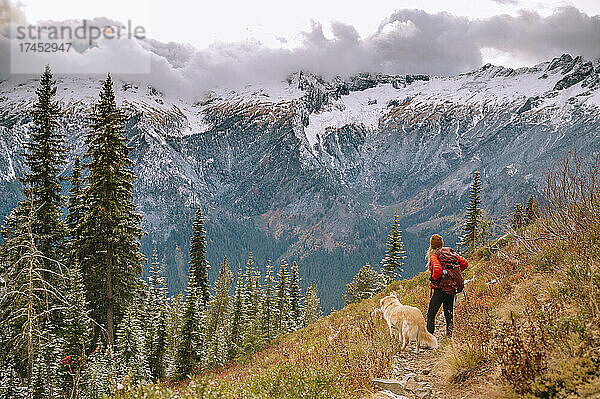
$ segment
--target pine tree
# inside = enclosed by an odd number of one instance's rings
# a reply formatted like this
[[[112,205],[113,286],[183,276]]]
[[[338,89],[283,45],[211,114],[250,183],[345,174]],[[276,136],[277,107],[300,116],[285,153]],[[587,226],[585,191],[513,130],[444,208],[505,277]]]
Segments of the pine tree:
[[[92,118],[92,129],[85,138],[87,146],[86,158],[90,159],[87,168],[89,173],[87,186],[84,193],[86,211],[81,224],[81,239],[77,246],[77,258],[81,262],[86,290],[86,296],[90,304],[91,314],[95,321],[106,326],[107,342],[108,346],[112,346],[114,341],[114,331],[125,310],[132,302],[139,289],[139,281],[137,277],[141,275],[143,258],[140,252],[140,239],[143,233],[140,226],[141,216],[135,210],[132,193],[134,177],[124,125],[127,118],[116,104],[112,80],[109,74],[103,84],[99,101],[95,106]]]
[[[227,343],[225,333],[229,327],[229,291],[231,286],[232,276],[229,263],[225,257],[220,268],[218,276],[215,282],[215,293],[209,304],[209,308],[206,327],[206,335],[208,355],[208,363],[209,367],[222,366],[227,359],[226,352]]]
[[[236,284],[233,302],[231,325],[230,333],[228,343],[228,349],[227,360],[234,360],[240,353],[240,345],[243,339],[244,315],[243,290],[243,279],[241,265],[238,269]]]
[[[77,246],[81,241],[82,237],[81,232],[81,223],[85,213],[85,209],[83,195],[83,181],[80,158],[76,155],[74,162],[70,180],[71,186],[67,205],[68,213],[66,216],[66,225],[70,239],[68,243],[69,245],[68,252],[69,250],[71,261],[75,260],[75,256],[77,252]]]
[[[475,170],[470,188],[469,205],[467,209],[466,216],[462,229],[463,234],[460,238],[459,246],[463,254],[469,256],[480,242],[478,242],[478,230],[480,226],[482,213],[480,206],[481,201],[480,199],[481,185],[480,174],[478,170]]]
[[[116,357],[120,375],[124,377],[127,376],[131,377],[134,382],[145,381],[149,379],[150,374],[146,364],[144,335],[140,320],[138,316],[138,311],[141,307],[139,301],[135,301],[126,309],[122,323],[120,323],[117,331],[116,350]]]
[[[271,260],[269,260],[266,267],[265,287],[262,299],[261,310],[261,331],[262,337],[265,342],[271,341],[274,337],[274,315],[275,315],[273,294],[274,284],[273,274]]]
[[[526,223],[526,220],[521,203],[517,203],[514,207],[513,216],[511,225],[514,230],[518,230],[523,227],[524,227]]]
[[[64,200],[62,193],[61,180],[62,167],[66,162],[66,146],[64,135],[57,131],[61,112],[58,103],[52,99],[56,94],[56,85],[50,69],[47,65],[40,79],[40,86],[36,89],[37,99],[32,111],[33,126],[29,142],[25,143],[25,163],[29,170],[22,179],[25,197],[31,200],[31,204],[34,214],[32,231],[36,239],[36,244],[41,253],[49,259],[59,260],[63,254],[65,227],[61,219]],[[56,262],[45,262],[48,269],[56,271]]]
[[[244,289],[243,293],[244,311],[244,338],[242,346],[245,353],[251,353],[257,348],[261,341],[260,330],[260,281],[259,283],[260,275],[258,269],[255,265],[253,259],[252,252],[250,252],[248,260],[246,264]]]
[[[33,232],[35,214],[31,208],[28,215],[24,215],[25,207],[17,207],[6,220],[1,254],[3,263],[2,277],[8,290],[0,296],[1,325],[4,332],[11,335],[2,338],[2,344],[16,355],[11,362],[31,393],[46,394],[48,389],[52,390],[57,388],[57,373],[54,368],[60,360],[61,343],[54,334],[56,326],[52,321],[59,319],[60,311],[65,302],[61,286],[57,287],[55,278],[49,279],[46,267],[47,258],[37,249]],[[45,386],[39,385],[43,378],[47,378]],[[50,360],[52,364],[39,364]],[[6,229],[6,224],[12,225]]]
[[[86,360],[86,353],[90,340],[92,328],[88,313],[88,305],[85,296],[85,290],[79,264],[76,261],[67,273],[67,283],[65,293],[66,304],[63,314],[63,325],[62,338],[64,341],[62,354],[63,362],[62,375],[61,375],[64,392],[68,394],[67,396],[75,398],[79,396],[79,382],[84,371],[82,368]]]
[[[146,315],[147,320],[146,327],[146,351],[148,362],[148,367],[152,378],[156,380],[164,378],[165,374],[165,357],[167,341],[166,331],[167,315],[166,278],[161,275],[161,264],[159,260],[157,249],[155,244],[152,257],[150,274],[148,284],[148,290],[146,296]]]
[[[194,265],[190,262],[190,270],[185,300],[183,306],[183,315],[177,335],[175,354],[175,374],[176,378],[185,378],[191,375],[191,372],[201,364],[204,358],[201,347],[204,339],[202,327],[204,319],[204,308],[200,303],[200,291],[196,282],[196,277],[193,271]]]
[[[289,290],[290,288],[290,300],[289,304],[291,320],[292,328],[294,330],[298,329],[301,325],[301,310],[300,306],[301,296],[299,284],[299,272],[297,263],[294,261],[291,268]]]
[[[368,262],[367,264],[360,269],[351,283],[347,285],[345,297],[345,304],[360,302],[364,299],[369,298],[374,294],[380,291],[384,286],[384,281],[385,277],[376,272]]]
[[[303,326],[307,326],[313,323],[317,320],[322,316],[322,312],[316,286],[313,284],[307,288],[306,296],[305,297],[302,318],[302,322]]]
[[[184,300],[183,293],[180,292],[177,296],[173,297],[168,301],[166,329],[167,333],[166,356],[166,375],[171,378],[177,378],[178,356],[178,345],[181,341],[179,333],[180,333],[180,327],[183,323],[184,305]]]
[[[388,283],[397,278],[401,277],[403,270],[403,260],[406,258],[401,235],[398,224],[398,213],[396,209],[391,228],[386,245],[387,247],[386,254],[381,263],[381,269]]]
[[[203,218],[200,206],[198,206],[192,228],[193,234],[191,239],[190,252],[190,273],[194,273],[194,280],[198,288],[198,299],[201,306],[206,307],[210,297],[208,271],[211,268],[206,259],[206,236],[204,226],[204,218]]]
[[[278,274],[276,293],[276,300],[274,330],[276,335],[283,334],[288,332],[289,310],[289,286],[288,265],[285,260],[281,260],[281,262]]]
[[[533,194],[530,194],[526,206],[525,214],[526,220],[528,224],[536,220],[540,217],[540,210],[538,201],[535,198]]]

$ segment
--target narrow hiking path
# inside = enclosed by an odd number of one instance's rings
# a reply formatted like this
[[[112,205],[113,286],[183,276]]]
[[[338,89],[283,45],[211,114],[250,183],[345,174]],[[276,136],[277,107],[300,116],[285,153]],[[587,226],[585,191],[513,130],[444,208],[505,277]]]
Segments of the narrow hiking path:
[[[429,349],[421,350],[419,354],[415,353],[415,345],[413,342],[407,351],[400,351],[395,355],[393,367],[390,373],[379,378],[398,382],[390,385],[389,391],[380,387],[380,391],[372,395],[371,399],[399,398],[422,399],[456,399],[477,398],[482,396],[482,392],[477,390],[478,384],[466,386],[456,385],[446,382],[443,372],[438,365],[438,351]],[[440,314],[436,319],[435,335],[441,345],[446,344],[445,337],[446,331],[444,319]]]

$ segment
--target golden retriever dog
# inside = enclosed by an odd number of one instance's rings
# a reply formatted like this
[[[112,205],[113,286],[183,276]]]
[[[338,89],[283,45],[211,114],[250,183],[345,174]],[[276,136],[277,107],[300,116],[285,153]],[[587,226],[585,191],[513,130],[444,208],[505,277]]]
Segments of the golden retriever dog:
[[[426,322],[420,310],[411,306],[402,305],[399,301],[395,292],[394,292],[380,300],[381,309],[383,316],[389,327],[392,338],[396,338],[401,341],[401,350],[405,350],[410,341],[416,341],[416,352],[419,353],[421,346],[426,346],[433,349],[438,349],[438,344],[437,339],[426,330]]]

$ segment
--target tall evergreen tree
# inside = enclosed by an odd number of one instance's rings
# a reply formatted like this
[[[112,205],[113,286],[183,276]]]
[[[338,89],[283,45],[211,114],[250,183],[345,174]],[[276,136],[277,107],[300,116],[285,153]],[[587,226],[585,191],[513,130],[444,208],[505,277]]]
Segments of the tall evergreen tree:
[[[526,225],[526,220],[522,206],[520,203],[516,203],[514,207],[512,222],[512,227],[514,230],[518,230]]]
[[[290,300],[289,304],[290,310],[290,316],[293,330],[298,329],[301,325],[301,309],[300,305],[301,299],[301,295],[299,283],[299,272],[297,263],[294,261],[291,267],[290,272],[290,281],[289,286],[290,294]]]
[[[63,323],[62,338],[64,342],[62,354],[63,358],[62,377],[62,383],[64,390],[68,397],[77,398],[79,395],[80,387],[78,383],[81,379],[84,370],[82,368],[86,360],[86,355],[90,340],[92,328],[88,313],[88,305],[85,296],[85,290],[79,264],[75,261],[72,266],[67,272],[67,283],[65,291],[65,295],[66,303],[63,312]]]
[[[243,289],[243,278],[241,266],[239,266],[237,275],[235,291],[233,300],[233,304],[230,333],[228,343],[228,350],[227,359],[232,360],[238,356],[240,352],[240,343],[243,338],[244,316]]]
[[[398,223],[398,213],[396,209],[394,214],[391,228],[386,245],[387,247],[385,256],[381,262],[381,269],[388,283],[395,279],[397,277],[401,277],[403,270],[403,261],[406,257],[403,243]]]
[[[540,211],[539,204],[534,195],[530,193],[530,195],[527,202],[525,212],[525,217],[527,221],[527,223],[530,223],[536,220],[540,217]]]
[[[367,298],[369,298],[374,294],[380,291],[385,285],[386,276],[382,276],[373,269],[369,263],[368,263],[360,269],[350,284],[347,284],[347,288],[345,296],[345,304],[355,303]]]
[[[313,284],[308,287],[304,302],[302,319],[303,327],[313,323],[317,320],[322,316],[322,311],[318,295],[316,286]]]
[[[281,260],[277,281],[276,296],[275,319],[274,326],[276,335],[283,334],[288,332],[289,310],[289,282],[288,265],[285,260]]]
[[[200,206],[198,206],[192,228],[192,235],[190,249],[190,273],[193,273],[194,277],[193,281],[194,281],[198,288],[198,299],[201,306],[206,307],[210,297],[208,272],[210,266],[206,258],[206,235],[204,227],[204,218],[203,218]]]
[[[266,266],[265,287],[263,294],[261,308],[261,333],[264,341],[268,342],[272,340],[274,336],[274,316],[275,314],[273,293],[274,283],[272,266],[270,258]]]
[[[210,302],[207,318],[206,331],[206,335],[208,355],[208,365],[212,367],[224,365],[226,358],[227,342],[225,334],[229,327],[229,292],[231,285],[232,277],[229,263],[225,257],[220,268],[218,276],[215,282],[215,293]]]
[[[459,245],[461,252],[466,255],[470,255],[479,243],[478,240],[478,230],[482,221],[482,211],[480,207],[481,201],[480,197],[481,189],[481,185],[480,174],[478,170],[475,170],[470,188],[469,201],[469,205],[467,209],[465,220],[463,224]]]
[[[81,225],[85,212],[83,193],[83,181],[81,165],[79,156],[76,156],[74,162],[70,179],[71,187],[69,194],[66,219],[67,235],[70,237],[68,250],[70,254],[70,258],[74,260],[77,250],[76,245],[80,243],[82,238],[81,233]]]
[[[246,264],[244,292],[243,298],[244,306],[244,331],[243,350],[247,353],[253,352],[258,346],[261,340],[260,333],[260,273],[253,260],[252,252],[250,252],[248,260]]]
[[[127,307],[122,323],[120,323],[117,331],[116,352],[117,363],[121,376],[131,376],[134,382],[145,381],[149,379],[150,373],[147,367],[144,334],[139,316],[139,310],[142,304],[136,300]]]
[[[166,278],[161,275],[161,264],[159,260],[157,249],[155,244],[151,261],[151,267],[146,298],[146,345],[145,350],[147,355],[149,371],[153,379],[162,379],[165,375],[165,359],[167,340],[166,322],[167,316]]]
[[[134,177],[125,130],[126,115],[117,107],[111,78],[109,74],[103,84],[98,103],[94,107],[92,129],[85,138],[87,146],[86,157],[90,160],[87,166],[89,173],[87,186],[84,193],[86,211],[81,224],[81,239],[77,246],[78,250],[77,257],[81,263],[87,295],[92,311],[92,316],[98,323],[106,325],[107,345],[113,346],[115,327],[139,290],[139,281],[137,277],[141,275],[143,258],[140,252],[140,239],[143,233],[140,226],[141,216],[135,210],[132,193]]]
[[[37,100],[33,107],[32,114],[33,124],[29,142],[25,143],[25,163],[29,170],[22,179],[25,197],[33,201],[31,205],[34,213],[32,231],[36,238],[36,244],[41,253],[47,258],[58,260],[63,255],[65,231],[65,227],[61,218],[64,199],[62,194],[61,179],[62,168],[66,162],[66,146],[64,135],[57,131],[60,114],[60,108],[58,104],[53,98],[56,94],[56,85],[50,69],[47,65],[40,79],[40,85],[36,90]],[[45,262],[47,268],[56,269],[56,264],[52,262]]]

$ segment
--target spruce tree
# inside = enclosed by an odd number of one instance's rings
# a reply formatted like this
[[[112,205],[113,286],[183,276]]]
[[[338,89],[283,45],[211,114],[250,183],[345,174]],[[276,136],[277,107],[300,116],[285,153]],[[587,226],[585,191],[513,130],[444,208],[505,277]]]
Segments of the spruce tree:
[[[22,179],[25,197],[31,200],[31,204],[34,214],[32,231],[36,239],[36,244],[41,253],[49,259],[59,260],[63,254],[65,233],[65,227],[61,218],[64,201],[61,184],[63,167],[66,162],[66,146],[64,135],[58,132],[58,122],[61,112],[58,103],[53,99],[56,94],[56,85],[50,69],[47,65],[40,79],[40,86],[36,89],[37,99],[33,106],[32,115],[33,124],[29,142],[25,143],[25,163],[29,170]],[[56,262],[45,262],[48,269],[56,271]]]
[[[469,205],[467,209],[464,223],[462,229],[462,234],[460,238],[459,247],[464,255],[470,255],[479,243],[478,240],[478,230],[480,227],[482,215],[482,211],[480,207],[481,201],[480,197],[481,189],[481,185],[480,174],[478,170],[475,170],[470,188],[469,201]]]
[[[65,293],[66,304],[63,313],[63,325],[62,338],[64,341],[62,354],[63,358],[62,379],[62,383],[64,390],[68,397],[79,397],[79,392],[78,382],[84,372],[83,367],[86,361],[86,355],[90,340],[92,328],[90,319],[88,315],[88,305],[85,296],[85,290],[80,268],[78,262],[74,262],[73,266],[67,271],[67,283]]]
[[[116,356],[119,374],[123,377],[128,376],[132,378],[134,382],[146,381],[150,378],[150,373],[147,367],[144,337],[144,333],[141,325],[142,321],[138,316],[141,305],[136,299],[126,310],[122,321],[117,329],[116,350]]]
[[[251,353],[256,349],[260,342],[260,281],[260,274],[253,260],[252,252],[250,252],[248,260],[246,264],[244,292],[243,296],[244,308],[244,319],[245,323],[244,330],[243,350],[247,353]]]
[[[266,266],[265,285],[264,293],[262,297],[261,310],[261,331],[262,337],[265,342],[268,342],[272,340],[274,336],[274,315],[275,315],[273,294],[274,284],[272,265],[270,258]]]
[[[228,343],[228,349],[227,360],[233,360],[240,354],[240,345],[243,339],[244,315],[243,290],[243,279],[241,266],[239,266],[237,275],[235,291],[233,300],[233,304],[230,333]]]
[[[143,259],[140,249],[140,239],[143,233],[140,225],[142,216],[136,213],[132,194],[134,178],[125,129],[126,115],[117,107],[111,78],[109,74],[103,84],[99,100],[95,106],[92,118],[92,130],[87,134],[85,139],[87,146],[86,157],[90,160],[87,166],[88,171],[87,186],[84,192],[85,214],[81,223],[81,239],[77,246],[77,258],[81,262],[87,296],[90,306],[92,316],[97,323],[105,325],[108,345],[113,346],[115,327],[138,291]]]
[[[181,342],[179,334],[183,320],[184,308],[184,297],[182,291],[178,295],[171,297],[167,303],[166,338],[167,336],[165,371],[167,376],[171,378],[177,378],[178,344]]]
[[[185,300],[183,306],[183,315],[177,335],[175,354],[175,373],[176,378],[185,378],[191,375],[192,371],[196,368],[200,366],[204,358],[204,354],[201,346],[204,340],[203,330],[204,312],[205,307],[201,305],[200,292],[198,284],[196,282],[196,276],[194,272],[194,264],[190,262],[190,268]]]
[[[194,281],[198,288],[198,299],[201,306],[206,307],[210,297],[208,271],[210,267],[206,258],[206,235],[204,227],[204,218],[203,218],[200,206],[198,206],[192,228],[192,235],[190,249],[190,273],[193,273],[194,277]]]
[[[385,277],[382,276],[373,269],[369,263],[368,263],[360,269],[351,283],[347,285],[346,293],[344,297],[346,305],[352,303],[360,302],[364,299],[369,298],[374,294],[380,291],[384,286],[384,281]]]
[[[307,289],[303,307],[302,322],[303,326],[307,326],[313,323],[317,320],[322,316],[322,312],[320,302],[318,295],[316,286],[312,283]]]
[[[525,216],[527,223],[530,223],[536,220],[540,217],[540,210],[538,201],[536,200],[534,195],[530,194],[526,205]]]
[[[381,262],[381,269],[388,283],[397,278],[401,277],[403,270],[403,260],[406,258],[403,244],[398,222],[398,213],[396,209],[394,214],[391,228],[386,245],[387,247],[385,256]]]
[[[511,225],[514,230],[518,230],[523,227],[524,227],[526,223],[526,220],[521,203],[517,203],[514,207],[513,216]]]
[[[210,367],[220,366],[224,364],[226,360],[226,349],[227,345],[225,333],[229,327],[229,292],[231,285],[232,277],[229,263],[225,257],[220,268],[218,276],[215,282],[215,293],[210,302],[207,318],[206,331],[206,336],[208,356],[207,362]]]
[[[165,375],[165,357],[167,341],[166,321],[167,315],[166,278],[161,275],[161,264],[159,260],[157,249],[155,244],[151,261],[151,266],[150,275],[148,281],[148,290],[146,296],[146,346],[145,350],[147,355],[149,372],[154,380],[162,379]]]
[[[294,261],[290,270],[290,281],[289,285],[290,293],[290,300],[289,304],[290,312],[290,316],[293,330],[298,329],[301,325],[301,310],[300,306],[301,298],[301,294],[299,284],[299,272],[297,263]]]
[[[281,260],[277,281],[275,314],[274,329],[276,335],[283,334],[288,332],[289,310],[289,284],[288,265],[285,260]]]

